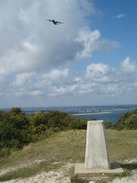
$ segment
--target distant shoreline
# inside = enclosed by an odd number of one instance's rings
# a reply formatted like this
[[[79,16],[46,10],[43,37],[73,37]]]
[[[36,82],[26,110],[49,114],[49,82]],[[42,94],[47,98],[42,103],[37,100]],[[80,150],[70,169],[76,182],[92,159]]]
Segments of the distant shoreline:
[[[80,113],[72,114],[75,116],[82,115],[86,115],[90,114],[88,115],[97,114],[104,114],[111,113],[113,112],[108,112],[104,111],[106,112],[91,112],[87,113],[89,112],[85,113]]]

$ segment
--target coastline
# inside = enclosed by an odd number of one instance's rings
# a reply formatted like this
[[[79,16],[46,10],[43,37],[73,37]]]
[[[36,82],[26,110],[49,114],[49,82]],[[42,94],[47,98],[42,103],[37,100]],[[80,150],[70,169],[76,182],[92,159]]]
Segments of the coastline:
[[[94,114],[92,115],[97,114],[106,114],[111,113],[113,112],[106,111],[104,112],[88,112],[90,113],[87,112],[83,113],[79,113],[73,114],[74,116],[85,115],[90,115]]]

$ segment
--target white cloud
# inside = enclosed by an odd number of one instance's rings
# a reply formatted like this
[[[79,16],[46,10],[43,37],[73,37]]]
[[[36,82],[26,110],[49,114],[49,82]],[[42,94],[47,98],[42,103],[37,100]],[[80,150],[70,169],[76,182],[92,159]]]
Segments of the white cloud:
[[[7,55],[5,55],[1,58],[0,65],[0,73],[4,75],[14,74],[19,73],[32,71],[40,68],[40,64],[34,60],[33,61],[33,57],[38,58],[39,53],[39,49],[38,48],[37,50],[35,45],[32,46],[32,43],[26,43],[26,45],[25,46],[23,42],[23,46],[26,48],[22,50],[16,50],[12,49],[8,51],[7,50]]]
[[[17,74],[15,79],[9,87],[5,96],[8,98],[10,97],[23,98],[27,97],[33,100],[34,98],[37,99],[44,100],[46,96],[48,100],[54,96],[55,100],[59,97],[65,96],[67,100],[69,100],[69,96],[74,97],[79,97],[90,96],[94,95],[102,97],[116,97],[120,95],[124,95],[135,94],[137,89],[137,81],[136,72],[126,72],[121,69],[121,65],[117,68],[113,68],[106,64],[100,63],[92,63],[85,68],[85,74],[81,75],[81,73],[77,73],[72,75],[72,72],[69,72],[69,68],[64,68],[54,69],[50,71],[46,74],[40,73],[27,73]],[[0,90],[0,95],[3,96],[5,88],[5,84],[2,84]],[[125,63],[126,58],[122,63]]]
[[[82,83],[83,81],[81,77],[77,77],[73,79],[73,83]]]
[[[0,37],[1,41],[0,50],[0,74],[4,75],[15,74],[37,71],[60,66],[70,63],[72,64],[76,59],[76,55],[83,58],[86,57],[90,57],[94,51],[105,45],[107,41],[104,42],[101,38],[100,32],[96,30],[91,31],[85,16],[90,15],[96,15],[97,10],[93,4],[87,0],[83,1],[57,0],[58,1],[50,0],[43,1],[32,0],[28,1],[26,0],[20,1],[14,0],[12,2],[8,0],[6,1],[0,1],[0,14],[1,20]],[[54,18],[64,23],[56,27],[52,22],[48,22],[47,19],[52,19]]]
[[[88,78],[89,78],[94,81],[99,82],[108,82],[109,80],[108,74],[109,75],[111,71],[111,70],[108,65],[102,64],[103,63],[97,64],[93,63],[89,65],[88,65],[86,69],[86,72],[85,77]]]
[[[87,93],[93,93],[95,91],[96,85],[95,83],[89,84],[90,83],[86,84],[82,83],[84,84],[81,84],[79,89],[78,92],[80,95],[83,95]]]
[[[52,81],[58,81],[63,78],[66,78],[68,75],[69,69],[55,69],[51,70],[51,72],[47,74],[43,74],[42,76],[43,78],[44,79]]]
[[[77,85],[69,85],[67,86],[54,87],[51,89],[53,89],[49,94],[49,96],[56,96],[63,95],[67,95],[71,93],[71,95],[73,91],[74,92],[77,87]]]
[[[120,43],[116,41],[109,40],[101,38],[103,39],[99,40],[98,44],[98,48],[102,51],[105,52],[109,52],[114,49],[119,48],[121,47]]]
[[[16,78],[14,82],[13,81],[13,86],[21,86],[25,84],[29,84],[31,80],[33,80],[36,74],[34,73],[22,73],[17,75],[16,74]]]
[[[81,43],[83,45],[83,49],[81,51],[77,52],[77,56],[78,58],[82,58],[91,57],[94,51],[101,50],[105,51],[105,52],[110,50],[114,48],[119,48],[120,46],[120,44],[119,43],[115,41],[111,41],[101,38],[101,33],[97,30],[92,31],[87,28],[84,28],[80,30],[79,35],[75,40],[77,42]]]
[[[11,103],[16,104],[19,100],[28,102],[27,97],[30,101],[30,103],[35,99],[41,99],[43,103],[46,96],[48,99],[53,96],[57,99],[62,96],[82,96],[95,94],[97,95],[104,94],[114,96],[127,92],[135,92],[137,88],[137,79],[136,75],[137,67],[137,63],[132,61],[128,56],[118,68],[113,68],[109,65],[101,63],[95,63],[96,57],[96,51],[108,51],[121,45],[117,42],[112,40],[108,40],[102,37],[100,29],[91,30],[91,26],[92,16],[96,15],[100,13],[90,0],[85,0],[40,0],[24,0],[20,1],[16,0],[0,0],[0,38],[1,42],[0,47],[0,94],[2,99],[4,98],[7,103],[12,98],[16,99]],[[63,22],[63,24],[56,26],[51,22],[47,21],[47,19],[55,19]],[[122,19],[122,14],[118,16]],[[90,61],[91,65],[87,65]],[[97,56],[100,58],[101,54]],[[68,102],[70,104],[69,99]]]
[[[41,81],[39,82],[43,85],[49,85],[53,84],[58,83],[62,84],[61,81],[68,77],[69,71],[69,69],[55,69],[51,70],[49,73],[43,74],[41,77]]]
[[[137,66],[136,62],[134,62],[129,58],[131,57],[126,57],[124,61],[122,62],[121,66],[121,70],[126,73],[132,73],[137,72]]]
[[[121,19],[125,17],[127,15],[124,13],[120,13],[122,14],[119,14],[113,17],[113,18],[117,19]]]
[[[81,30],[79,34],[79,36],[76,40],[76,42],[81,42],[83,44],[84,48],[84,49],[77,53],[77,56],[81,58],[90,57],[92,55],[93,51],[98,49],[98,41],[100,37],[101,36],[99,31],[97,30],[91,31],[87,29],[83,30]]]
[[[130,72],[126,70],[129,68],[129,65],[135,66],[137,64],[134,62],[129,62],[129,59],[125,58],[125,59],[119,67],[120,68],[113,68],[106,64],[100,63],[92,63],[85,68],[85,74],[81,75],[81,73],[76,73],[76,75],[69,72],[69,68],[59,68],[50,70],[47,74],[39,73],[39,74],[34,72],[28,73],[17,74],[15,79],[9,87],[9,94],[13,96],[31,96],[36,97],[40,96],[43,97],[71,96],[83,96],[89,94],[106,95],[113,97],[123,93],[131,93],[136,91],[137,87],[137,79],[135,70],[133,70],[134,66],[130,68]],[[3,93],[2,87],[0,93]]]
[[[87,10],[93,11],[93,9],[88,7],[93,5],[86,0],[85,3],[83,3],[78,1],[68,1],[60,0],[56,1],[52,0],[43,1],[31,0],[29,2],[25,0],[19,2],[16,0],[12,1],[12,3],[8,0],[7,2],[3,1],[0,2],[1,29],[0,30],[1,41],[0,52],[0,74],[9,74],[25,72],[30,72],[38,70],[52,66],[58,66],[74,60],[76,53],[82,49],[82,45],[74,41],[78,34],[80,29],[85,25],[86,25],[86,21],[84,21],[84,16]],[[65,23],[59,26],[55,26],[50,22],[45,19],[52,19],[54,18],[58,18],[56,19]],[[81,12],[81,3],[85,6],[83,8]]]
[[[40,90],[33,90],[35,91],[31,91],[30,90],[29,95],[36,97],[37,96],[43,96],[45,94]]]

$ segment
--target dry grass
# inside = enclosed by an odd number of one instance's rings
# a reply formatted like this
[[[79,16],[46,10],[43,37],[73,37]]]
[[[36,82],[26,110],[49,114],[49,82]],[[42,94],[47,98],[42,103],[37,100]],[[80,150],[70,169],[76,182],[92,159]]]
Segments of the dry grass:
[[[85,151],[86,139],[86,130],[78,130],[72,131],[67,131],[54,134],[53,136],[49,138],[27,146],[22,150],[14,152],[10,157],[4,160],[0,165],[0,181],[5,180],[12,180],[10,179],[29,177],[41,172],[54,170],[60,168],[65,165],[69,162],[70,163],[84,162]],[[120,131],[108,130],[107,135],[109,150],[110,158],[111,162],[116,161],[122,164],[125,160],[129,160],[137,158],[137,131]]]
[[[112,130],[108,130],[107,133],[108,144],[109,148],[109,152],[111,161],[115,161],[120,162],[122,163],[123,161],[128,159],[129,160],[137,158],[137,130],[124,130],[120,131]]]

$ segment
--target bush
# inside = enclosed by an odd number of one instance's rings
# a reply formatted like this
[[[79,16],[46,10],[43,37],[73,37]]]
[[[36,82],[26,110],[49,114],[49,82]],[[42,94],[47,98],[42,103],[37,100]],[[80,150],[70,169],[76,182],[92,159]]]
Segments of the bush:
[[[24,113],[20,110],[22,109],[18,107],[16,108],[12,108],[9,113],[13,116],[15,115],[22,114]]]
[[[87,121],[90,119],[82,118],[73,118],[72,116],[65,112],[57,111],[52,111],[48,112],[42,111],[42,110],[35,114],[27,115],[22,112],[20,108],[12,108],[9,112],[1,111],[0,112],[0,152],[1,156],[3,156],[9,153],[8,149],[22,148],[25,145],[31,142],[34,142],[40,139],[46,138],[50,136],[53,132],[62,130],[71,129],[82,129],[86,130],[87,128]],[[136,115],[133,116],[128,119],[127,124],[128,129],[131,129],[136,128]],[[105,122],[105,125],[107,129],[112,127],[112,123],[110,122]],[[118,126],[120,126],[119,124],[120,122],[119,121]],[[124,122],[125,124],[125,119]]]
[[[42,125],[42,124],[47,126],[47,121],[46,112],[42,110],[40,110],[40,111],[33,115],[29,115],[28,117],[30,122],[30,125],[37,127],[37,126]]]
[[[131,130],[136,130],[137,128],[137,114],[134,114],[130,116],[129,117],[125,122],[126,126],[125,128]]]
[[[88,119],[84,118],[78,118],[71,120],[68,125],[69,128],[72,129],[80,129],[78,130],[83,129],[87,129],[87,123]]]
[[[114,128],[120,130],[125,129],[129,130],[128,129],[136,130],[137,128],[137,109],[135,110],[130,112],[124,113],[126,114],[121,115],[117,122],[114,124]]]
[[[1,156],[2,156],[6,155],[8,151],[7,150],[5,151],[4,149],[10,149],[21,148],[28,143],[37,141],[37,140],[49,137],[52,133],[54,131],[64,130],[64,129],[68,128],[68,124],[72,119],[71,115],[68,114],[68,113],[56,111],[51,111],[47,113],[44,111],[39,111],[38,113],[31,115],[26,115],[22,112],[20,108],[13,108],[8,112],[0,111],[0,152]]]
[[[22,121],[19,121],[20,118],[12,118],[14,117],[10,118],[9,117],[8,121],[0,121],[0,134],[1,146],[3,147],[10,148],[14,147],[15,148],[19,148],[23,147],[23,145],[28,143],[30,142],[29,133],[27,132],[27,128],[24,123],[22,126]]]
[[[66,128],[67,128],[69,123],[72,119],[71,115],[69,115],[69,114],[65,112],[55,111],[51,111],[47,113],[46,116],[47,123],[47,127],[53,129],[55,131],[62,130]]]
[[[113,123],[108,121],[104,121],[105,128],[108,129],[112,129],[113,127]]]

